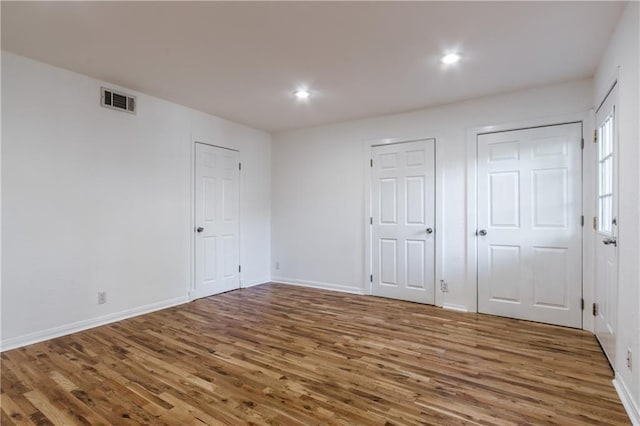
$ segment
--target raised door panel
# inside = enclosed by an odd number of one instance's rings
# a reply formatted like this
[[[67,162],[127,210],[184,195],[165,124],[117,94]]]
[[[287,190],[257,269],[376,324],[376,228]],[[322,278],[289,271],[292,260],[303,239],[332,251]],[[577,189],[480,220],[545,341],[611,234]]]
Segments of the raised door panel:
[[[217,272],[218,268],[216,267],[217,255],[217,240],[216,236],[204,236],[203,239],[203,257],[201,266],[204,272],[202,279],[205,282],[211,282],[216,280]]]
[[[217,204],[216,200],[217,192],[217,182],[216,178],[210,177],[202,177],[202,217],[204,222],[209,223],[216,221],[217,214],[216,210]]]
[[[425,148],[421,148],[416,150],[407,150],[405,153],[406,163],[407,167],[417,167],[421,168],[424,167],[426,157]]]
[[[222,182],[222,218],[226,223],[233,222],[237,220],[237,195],[236,183],[231,179],[223,179]]]
[[[539,159],[548,160],[549,158],[566,157],[568,153],[568,145],[565,137],[549,136],[551,137],[536,137],[532,138],[533,149],[532,154],[532,159]]]
[[[397,168],[398,160],[398,153],[394,152],[388,153],[383,153],[379,155],[377,159],[379,163],[381,171],[388,171],[393,170]]]
[[[398,201],[397,178],[389,178],[379,179],[378,185],[379,191],[379,202],[378,213],[379,223],[384,224],[397,224],[398,210]]]
[[[393,239],[379,239],[379,255],[380,253],[379,262],[380,267],[378,273],[380,277],[380,283],[384,285],[398,286],[398,253],[397,240]]]
[[[533,276],[533,302],[535,306],[554,309],[569,309],[569,302],[568,298],[570,293],[571,279],[568,269],[568,248],[533,247],[532,253],[533,267],[536,272]]]
[[[567,228],[569,211],[570,206],[568,182],[569,178],[567,168],[551,168],[553,169],[532,170],[533,192],[532,196],[533,202],[533,228]]]
[[[406,257],[405,268],[406,284],[408,288],[415,289],[426,290],[425,276],[426,270],[425,258],[426,260],[425,244],[425,240],[405,240],[405,249]]]
[[[489,174],[489,215],[491,228],[518,228],[520,225],[520,173],[517,171],[509,171],[507,172],[494,172]]]
[[[222,278],[227,279],[235,276],[238,267],[235,258],[236,260],[235,251],[236,253],[235,240],[235,235],[223,235],[220,240],[222,245],[221,248],[223,254],[222,257]]]
[[[521,273],[522,268],[521,261],[521,252],[519,246],[490,245],[489,248],[489,280],[488,285],[490,289],[490,299],[497,302],[520,303],[521,299],[520,293]]]
[[[520,146],[519,141],[508,141],[504,142],[493,143],[489,145],[489,154],[487,159],[489,163],[502,163],[506,161],[516,161],[520,159]]]
[[[405,211],[406,213],[405,223],[413,225],[425,225],[425,176],[410,176],[405,179],[406,203]]]

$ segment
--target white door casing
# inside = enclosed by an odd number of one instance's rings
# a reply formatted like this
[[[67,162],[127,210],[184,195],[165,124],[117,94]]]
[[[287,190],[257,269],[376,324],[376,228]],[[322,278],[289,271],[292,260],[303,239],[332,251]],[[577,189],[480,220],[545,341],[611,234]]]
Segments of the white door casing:
[[[616,110],[617,88],[616,84],[596,113],[597,160],[596,217],[594,225],[596,234],[595,247],[595,300],[593,308],[595,316],[594,331],[611,365],[615,365],[618,305],[618,282],[617,239],[618,235],[617,216],[618,194],[617,125]]]
[[[372,295],[429,304],[435,303],[435,199],[435,139],[427,139],[416,141],[372,146],[371,184],[372,220],[371,228],[372,278]]]
[[[239,271],[239,151],[196,143],[195,148],[194,216],[195,234],[195,287],[192,299],[198,298],[240,288]]]
[[[477,135],[477,142],[477,257],[478,312],[580,328],[582,324],[582,228],[581,153],[582,123],[573,123]]]

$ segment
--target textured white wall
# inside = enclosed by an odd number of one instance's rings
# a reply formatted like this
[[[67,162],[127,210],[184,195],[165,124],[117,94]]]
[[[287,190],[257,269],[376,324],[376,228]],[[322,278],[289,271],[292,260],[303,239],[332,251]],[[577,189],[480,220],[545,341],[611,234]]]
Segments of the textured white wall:
[[[640,212],[640,173],[638,165],[640,161],[640,133],[639,129],[640,115],[640,4],[636,2],[629,2],[613,35],[594,79],[594,104],[598,106],[618,75],[618,82],[619,166],[619,212],[618,216],[619,308],[617,341],[615,367],[617,377],[631,394],[636,412],[640,406]],[[634,371],[628,369],[626,360],[627,349],[631,349],[633,354]]]
[[[2,344],[4,348],[107,320],[185,300],[191,284],[191,221],[192,139],[240,149],[243,165],[241,196],[241,240],[242,284],[247,285],[269,281],[270,220],[270,135],[143,94],[138,94],[138,114],[133,115],[103,108],[99,105],[100,85],[115,86],[3,51],[2,56],[2,188]],[[109,301],[102,306],[97,304],[97,291],[107,291]]]

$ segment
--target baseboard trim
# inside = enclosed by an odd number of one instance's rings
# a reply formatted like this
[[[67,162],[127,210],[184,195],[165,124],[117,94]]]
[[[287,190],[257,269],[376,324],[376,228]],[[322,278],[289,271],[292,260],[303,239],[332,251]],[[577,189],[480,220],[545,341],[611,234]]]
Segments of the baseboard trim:
[[[6,339],[0,341],[0,352],[18,348],[93,328],[137,316],[183,304],[190,301],[187,295],[138,307],[106,315],[91,319],[80,321],[17,337]]]
[[[365,293],[362,288],[354,286],[348,286],[339,284],[320,282],[304,280],[295,279],[286,277],[272,277],[270,282],[276,283],[321,289],[361,295]]]
[[[452,310],[460,312],[468,312],[467,306],[465,305],[453,304],[447,303],[443,303],[442,308],[445,309]]]
[[[241,282],[241,287],[239,288],[247,288],[271,282],[271,279],[267,278],[262,278],[264,279],[252,280],[246,280]]]
[[[640,411],[637,406],[623,381],[616,374],[616,378],[613,380],[613,384],[624,407],[631,421],[632,425],[636,426],[640,426]]]

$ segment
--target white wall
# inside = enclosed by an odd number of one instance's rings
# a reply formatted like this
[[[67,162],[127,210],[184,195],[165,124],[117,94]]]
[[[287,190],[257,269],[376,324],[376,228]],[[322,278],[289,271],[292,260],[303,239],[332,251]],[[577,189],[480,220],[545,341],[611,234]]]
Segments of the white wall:
[[[640,6],[638,2],[629,2],[614,33],[594,79],[594,105],[599,105],[618,74],[619,166],[619,191],[620,195],[618,220],[619,302],[618,332],[615,365],[617,380],[635,403],[636,415],[640,402],[640,222],[640,195],[639,190],[640,174],[638,165],[640,161],[640,133],[639,129],[640,113],[640,73],[639,69],[640,55]],[[626,356],[628,347],[633,353],[634,372],[627,368]],[[640,424],[640,418],[636,417],[636,421]]]
[[[240,149],[243,166],[241,178],[241,241],[242,285],[269,281],[270,224],[270,135],[265,133],[139,93],[137,116],[103,108],[99,105],[100,85],[115,86],[3,51],[2,56],[2,262],[2,345],[4,349],[140,312],[186,301],[191,283],[192,214],[191,209],[192,139]],[[97,291],[107,291],[108,302],[102,306],[97,304]]]
[[[449,293],[442,295],[443,304],[462,308],[469,307],[470,295],[465,287],[466,273],[466,154],[467,132],[469,128],[584,112],[592,108],[592,80],[582,80],[564,84],[489,97],[408,113],[347,122],[338,124],[284,132],[274,135],[272,149],[272,280],[359,292],[363,292],[368,282],[365,260],[365,175],[368,171],[365,154],[366,141],[388,138],[406,140],[436,136],[439,162],[436,167],[442,172],[444,217],[441,232],[444,240],[442,278],[449,282]],[[275,262],[279,262],[280,270],[275,269]]]

